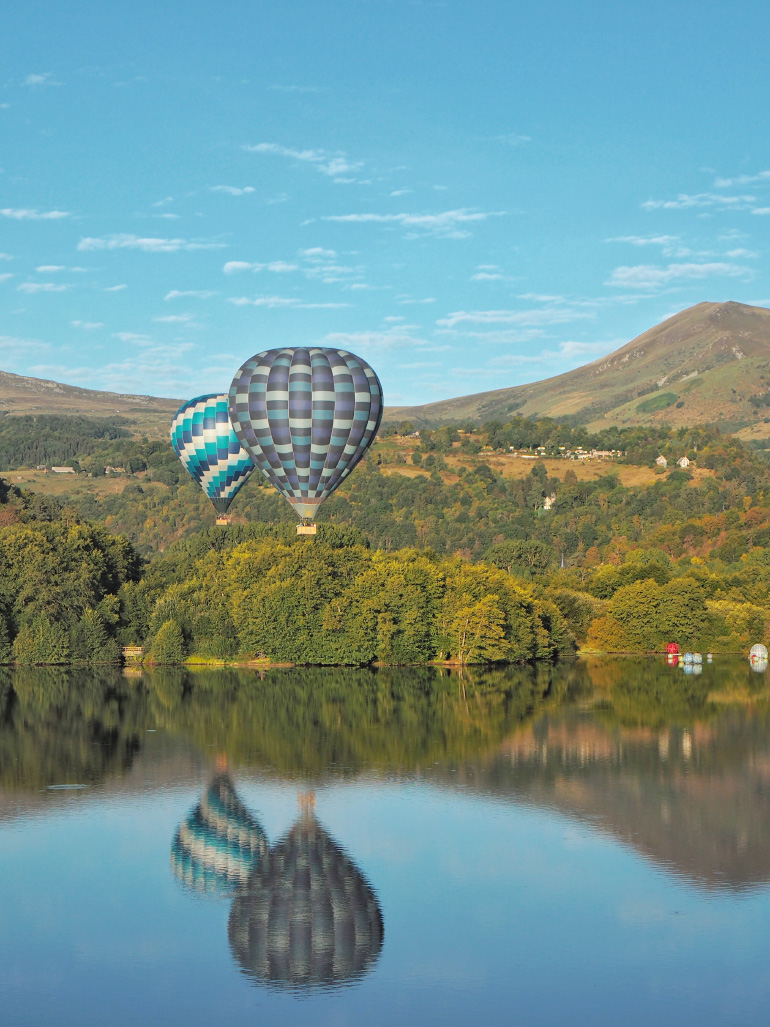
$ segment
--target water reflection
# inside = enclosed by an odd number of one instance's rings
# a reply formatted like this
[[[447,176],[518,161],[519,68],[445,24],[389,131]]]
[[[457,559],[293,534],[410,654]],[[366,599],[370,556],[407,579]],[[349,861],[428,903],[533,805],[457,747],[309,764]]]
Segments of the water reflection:
[[[268,848],[266,835],[260,823],[246,808],[237,795],[229,774],[221,765],[201,800],[178,828],[171,848],[171,866],[175,875],[183,885],[196,892],[229,895],[243,889],[265,856]]]
[[[130,679],[116,671],[0,670],[0,819],[42,807],[87,800],[94,790],[138,790],[196,777],[212,751],[226,752],[239,777],[255,773],[312,787],[369,773],[385,780],[410,779],[553,809],[611,835],[677,876],[705,890],[744,890],[770,881],[770,694],[766,678],[744,659],[714,661],[691,675],[664,660],[581,660],[563,665],[447,672],[435,669],[340,670],[278,669],[260,676],[247,670],[146,672]],[[241,804],[228,777],[217,777],[179,830],[171,856],[178,875],[194,889],[240,891],[247,881],[251,898],[269,886],[263,873],[276,873],[260,824]],[[51,785],[89,784],[83,792],[48,791]]]
[[[269,851],[268,858],[256,869],[245,894],[236,897],[231,908],[228,930],[231,950],[242,970],[257,983],[295,990],[336,987],[356,981],[371,968],[379,956],[383,941],[383,918],[375,892],[357,866],[316,819],[314,795],[301,797],[302,814],[284,839]]]

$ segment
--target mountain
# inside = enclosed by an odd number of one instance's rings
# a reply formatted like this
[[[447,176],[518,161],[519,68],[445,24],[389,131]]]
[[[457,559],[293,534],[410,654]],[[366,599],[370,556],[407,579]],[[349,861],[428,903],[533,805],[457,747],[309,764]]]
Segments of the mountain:
[[[717,421],[730,432],[761,422],[770,414],[770,310],[733,302],[717,303],[703,302],[676,314],[609,355],[577,369],[543,381],[419,406],[387,409],[385,419],[408,419],[418,424],[509,419],[514,412],[527,416],[547,416],[597,427],[665,421],[675,426]]]
[[[100,417],[123,416],[150,430],[157,424],[162,424],[165,433],[168,419],[174,414],[180,405],[180,400],[140,395],[123,394],[92,390],[0,371],[0,413],[16,414],[61,414]]]

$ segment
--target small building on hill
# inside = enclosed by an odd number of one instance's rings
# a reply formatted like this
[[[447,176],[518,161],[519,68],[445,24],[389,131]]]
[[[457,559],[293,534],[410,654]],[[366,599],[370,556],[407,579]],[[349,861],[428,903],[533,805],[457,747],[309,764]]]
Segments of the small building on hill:
[[[66,474],[76,474],[74,467],[64,466],[52,466],[51,469],[53,473]]]
[[[668,462],[665,456],[659,455],[655,461],[656,465],[664,469],[667,467]]]
[[[685,456],[683,456],[677,460],[677,464],[680,468],[685,469],[689,468],[691,461]]]

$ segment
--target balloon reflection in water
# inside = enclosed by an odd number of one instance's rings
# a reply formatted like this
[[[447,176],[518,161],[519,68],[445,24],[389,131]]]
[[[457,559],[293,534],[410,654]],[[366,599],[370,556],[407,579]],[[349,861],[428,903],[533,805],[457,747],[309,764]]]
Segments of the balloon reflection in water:
[[[288,989],[331,988],[356,981],[370,969],[380,954],[383,941],[383,921],[376,895],[362,873],[316,820],[312,798],[304,798],[302,815],[287,836],[270,850],[268,857],[257,869],[246,893],[234,899],[230,915],[228,931],[232,952],[245,973],[258,982]]]
[[[179,827],[173,842],[171,852],[171,865],[174,873],[184,885],[198,892],[223,895],[232,894],[244,888],[266,854],[268,847],[266,835],[261,825],[239,800],[227,771],[223,771],[216,774],[201,800]]]

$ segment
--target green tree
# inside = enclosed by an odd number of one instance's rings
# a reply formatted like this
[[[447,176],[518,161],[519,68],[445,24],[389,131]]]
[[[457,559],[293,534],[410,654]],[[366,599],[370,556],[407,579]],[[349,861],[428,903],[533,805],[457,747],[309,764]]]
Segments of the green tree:
[[[10,634],[5,617],[0,612],[0,665],[11,663],[12,655],[12,648],[10,640]]]
[[[67,632],[61,625],[48,619],[41,614],[31,622],[22,626],[13,643],[13,657],[17,663],[29,665],[63,664],[68,663],[71,655]]]
[[[181,629],[175,620],[169,619],[162,624],[153,641],[149,652],[150,662],[158,664],[175,664],[182,663],[185,657],[185,646],[184,637]]]
[[[475,663],[503,661],[507,658],[510,650],[505,637],[505,615],[499,605],[499,596],[489,594],[477,602],[458,610],[452,624],[452,632],[456,638],[457,658],[462,663]]]

